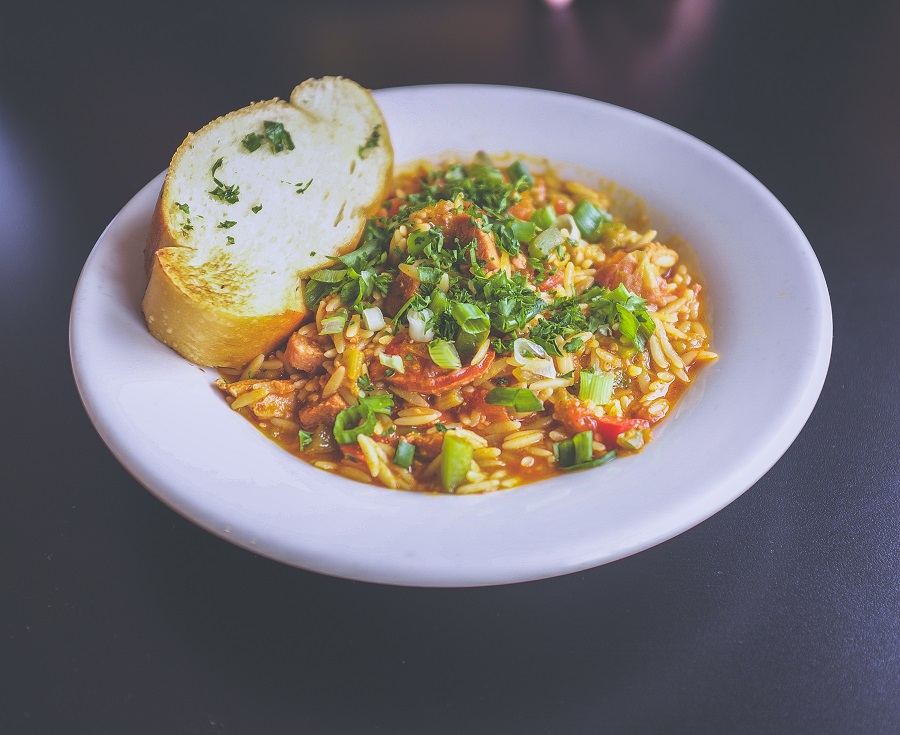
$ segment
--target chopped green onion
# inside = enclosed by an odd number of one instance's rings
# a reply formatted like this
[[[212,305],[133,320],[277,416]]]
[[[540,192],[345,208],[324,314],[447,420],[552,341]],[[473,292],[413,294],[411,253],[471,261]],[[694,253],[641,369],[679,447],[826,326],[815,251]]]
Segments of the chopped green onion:
[[[473,334],[479,334],[490,328],[490,319],[479,307],[473,304],[455,301],[450,304],[450,313],[463,331]]]
[[[582,199],[575,207],[572,212],[572,216],[580,231],[583,238],[589,242],[595,242],[599,240],[605,225],[612,221],[612,216],[604,210],[597,208],[593,203],[586,199]]]
[[[535,236],[536,232],[536,228],[533,222],[518,220],[513,220],[511,224],[512,233],[519,242],[530,242]]]
[[[301,429],[298,433],[298,437],[301,450],[305,449],[313,440],[312,433]]]
[[[579,396],[580,400],[589,400],[599,405],[607,404],[611,398],[614,380],[614,376],[612,373],[600,372],[595,373],[593,372],[582,371],[580,375]]]
[[[372,331],[378,331],[386,326],[386,324],[383,313],[377,305],[363,310],[362,318],[365,329]]]
[[[401,439],[398,443],[393,459],[394,464],[405,469],[409,469],[413,460],[415,452],[415,445],[412,444]]]
[[[433,313],[435,317],[438,316],[446,310],[449,304],[449,301],[446,293],[439,288],[435,288],[432,292],[429,304],[429,308]]]
[[[544,259],[557,247],[565,243],[566,239],[557,227],[550,227],[539,234],[529,245],[529,253],[531,257]]]
[[[466,476],[470,469],[473,457],[473,447],[464,439],[454,434],[446,433],[443,441],[440,466],[440,475],[441,483],[445,491],[452,492],[458,487],[465,482]]]
[[[534,185],[534,178],[521,160],[515,160],[506,170],[511,182],[516,183],[519,179],[524,178],[525,182],[529,188]]]
[[[560,466],[559,469],[566,471],[573,471],[596,467],[604,464],[615,458],[617,455],[617,450],[612,450],[598,458],[589,461],[568,466]]]
[[[335,418],[333,433],[336,441],[340,444],[351,444],[356,442],[359,435],[371,435],[376,425],[376,419],[375,414],[371,407],[364,404],[360,404],[343,409]]]
[[[573,437],[554,444],[553,450],[557,465],[561,468],[572,467],[590,461],[593,453],[593,434],[591,430],[578,433]]]
[[[322,327],[319,333],[321,335],[337,334],[342,332],[347,322],[347,311],[342,308],[339,312],[322,320]]]
[[[624,449],[635,451],[639,450],[644,444],[644,433],[639,429],[632,429],[618,435],[616,439],[617,444]]]
[[[410,339],[416,342],[428,342],[433,339],[434,335],[433,329],[428,328],[428,323],[434,315],[430,309],[425,309],[418,311],[410,309],[407,313],[407,317]]]
[[[382,365],[401,374],[405,373],[405,368],[401,355],[388,355],[382,352],[379,356],[379,360]]]
[[[490,404],[511,407],[518,413],[523,413],[541,411],[544,407],[543,403],[531,390],[523,388],[515,388],[497,387],[488,392],[485,397],[485,401]]]
[[[556,213],[554,209],[551,205],[547,205],[535,211],[531,218],[531,222],[543,230],[545,230],[553,226],[556,219]]]
[[[372,395],[360,398],[360,404],[369,408],[375,413],[379,413],[389,415],[393,406],[393,395],[385,394]]]
[[[592,458],[593,450],[593,433],[590,429],[574,435],[572,439],[575,447],[575,454],[576,464],[588,461]]]
[[[514,340],[513,347],[514,359],[520,365],[525,365],[528,360],[536,358],[545,358],[547,355],[543,347],[536,343],[525,338],[518,338]]]
[[[342,281],[349,270],[345,268],[339,269],[325,268],[313,272],[310,276],[310,280],[326,283],[336,283]]]
[[[461,368],[461,362],[460,357],[454,344],[448,341],[440,339],[436,339],[431,341],[428,345],[429,354],[433,362],[442,368],[455,370]]]
[[[489,331],[487,329],[479,333],[472,333],[461,331],[455,342],[458,353],[462,359],[471,359],[483,342],[489,336]]]

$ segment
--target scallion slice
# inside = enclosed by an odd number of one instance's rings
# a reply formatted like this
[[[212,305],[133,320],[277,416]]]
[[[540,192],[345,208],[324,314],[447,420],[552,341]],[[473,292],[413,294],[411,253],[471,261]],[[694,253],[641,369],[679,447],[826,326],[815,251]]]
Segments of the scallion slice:
[[[405,368],[402,357],[399,355],[388,355],[382,352],[379,356],[379,360],[382,365],[393,370],[397,373],[401,374],[405,373]]]
[[[565,471],[574,471],[596,467],[604,464],[615,458],[617,455],[617,450],[611,450],[597,459],[593,459],[589,461],[568,466],[560,466],[559,469]]]
[[[593,452],[593,433],[590,429],[576,434],[572,438],[575,449],[575,455],[576,465],[591,460]]]
[[[407,317],[410,339],[416,342],[427,342],[433,339],[434,335],[433,329],[428,328],[427,325],[433,316],[433,312],[427,308],[420,311],[410,310],[407,313]]]
[[[335,418],[333,433],[336,441],[340,444],[355,444],[360,433],[368,436],[372,434],[376,425],[376,418],[372,408],[364,404],[360,404],[343,409]]]
[[[452,433],[446,433],[443,441],[440,466],[440,475],[441,483],[445,491],[452,492],[458,487],[465,482],[466,476],[471,467],[473,456],[473,447],[464,439]]]
[[[545,230],[553,226],[557,216],[554,209],[551,205],[547,205],[535,211],[531,218],[531,222],[543,230]]]
[[[612,216],[604,210],[600,209],[587,199],[582,199],[575,207],[572,212],[572,216],[580,231],[583,238],[589,242],[595,242],[599,240],[605,225],[612,221]]]
[[[321,335],[337,334],[342,332],[347,322],[347,312],[344,308],[333,315],[326,317],[322,320],[322,326],[319,333]]]
[[[431,341],[428,345],[429,354],[433,362],[442,368],[455,370],[461,368],[461,362],[460,357],[454,344],[448,341],[440,339],[436,339]]]
[[[412,444],[401,439],[398,443],[393,459],[394,464],[408,470],[411,466],[415,452],[415,445]]]
[[[529,245],[529,253],[532,257],[544,259],[557,247],[567,241],[560,231],[555,227],[549,227],[534,238]]]
[[[461,331],[455,342],[457,350],[461,358],[467,360],[471,359],[475,354],[482,343],[489,336],[489,330],[485,330],[480,333],[472,333]]]
[[[534,412],[543,410],[544,405],[531,390],[523,388],[517,388],[497,387],[488,392],[484,400],[490,404],[511,407],[518,413]]]
[[[386,324],[383,313],[378,305],[363,310],[363,324],[366,329],[372,331],[377,331],[384,328]]]
[[[534,185],[534,178],[521,160],[517,160],[507,167],[506,171],[510,179],[510,181],[514,183],[523,178],[528,188]]]
[[[536,231],[536,227],[533,222],[518,220],[512,220],[511,227],[513,235],[519,242],[529,242],[535,237]]]
[[[473,304],[455,301],[450,304],[450,312],[454,319],[459,325],[462,330],[471,334],[479,334],[490,328],[490,319],[479,307]]]
[[[432,292],[429,304],[429,308],[435,316],[438,316],[446,310],[449,305],[449,301],[446,293],[439,288],[435,288]]]
[[[518,338],[514,340],[513,347],[514,358],[517,364],[524,366],[529,359],[540,358],[545,358],[547,355],[545,349],[538,344],[525,338]]]
[[[580,375],[579,396],[580,400],[589,400],[599,405],[603,405],[609,402],[611,398],[614,380],[614,376],[612,373],[600,372],[590,372],[583,370]]]
[[[554,444],[553,450],[557,465],[561,468],[567,468],[587,462],[591,460],[593,449],[593,434],[591,430],[578,433],[573,437]]]

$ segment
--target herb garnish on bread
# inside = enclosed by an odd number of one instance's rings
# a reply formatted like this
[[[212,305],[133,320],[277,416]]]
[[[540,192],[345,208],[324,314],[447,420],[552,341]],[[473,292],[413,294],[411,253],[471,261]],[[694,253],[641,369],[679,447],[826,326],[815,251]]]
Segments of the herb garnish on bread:
[[[277,99],[254,104],[221,117],[187,138],[173,156],[152,220],[145,251],[149,282],[141,307],[152,335],[201,366],[241,367],[258,354],[268,352],[300,324],[306,314],[301,277],[355,248],[367,219],[384,199],[392,175],[393,153],[385,121],[369,92],[348,79],[328,77],[308,80],[295,88],[288,103]]]

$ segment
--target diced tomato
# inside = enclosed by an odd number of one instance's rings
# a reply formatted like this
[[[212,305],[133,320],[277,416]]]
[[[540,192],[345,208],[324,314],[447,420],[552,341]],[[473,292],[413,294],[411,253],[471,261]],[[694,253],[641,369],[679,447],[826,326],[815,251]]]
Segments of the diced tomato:
[[[617,418],[609,416],[599,417],[593,427],[595,437],[609,447],[614,447],[618,436],[628,431],[635,429],[643,429],[650,427],[649,421],[643,419],[629,418]]]
[[[559,215],[566,214],[568,211],[568,203],[563,198],[558,197],[553,200],[553,204],[554,210],[558,216]]]
[[[510,206],[508,210],[509,214],[521,220],[529,221],[535,210],[534,206],[530,198],[523,198],[521,201],[514,205]]]
[[[572,434],[589,430],[593,432],[595,439],[603,443],[608,447],[615,447],[617,437],[628,430],[649,428],[650,422],[644,419],[626,418],[620,418],[609,416],[598,417],[580,400],[564,391],[559,391],[554,415]]]

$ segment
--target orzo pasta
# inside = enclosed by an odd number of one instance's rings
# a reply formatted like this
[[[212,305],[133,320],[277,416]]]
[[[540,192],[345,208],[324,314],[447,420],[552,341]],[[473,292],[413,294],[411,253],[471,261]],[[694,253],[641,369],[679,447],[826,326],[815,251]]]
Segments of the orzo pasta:
[[[270,355],[259,355],[242,370],[224,371],[218,383],[230,404],[283,446],[319,468],[350,478],[398,489],[469,494],[508,488],[564,472],[598,466],[616,457],[639,452],[650,438],[652,425],[664,418],[702,365],[718,357],[711,349],[699,286],[671,244],[663,244],[641,214],[620,214],[608,193],[558,179],[551,170],[535,176],[519,161],[501,169],[481,154],[470,164],[450,162],[437,169],[419,168],[396,178],[392,196],[368,223],[357,249],[311,275],[304,294],[313,318]]]

